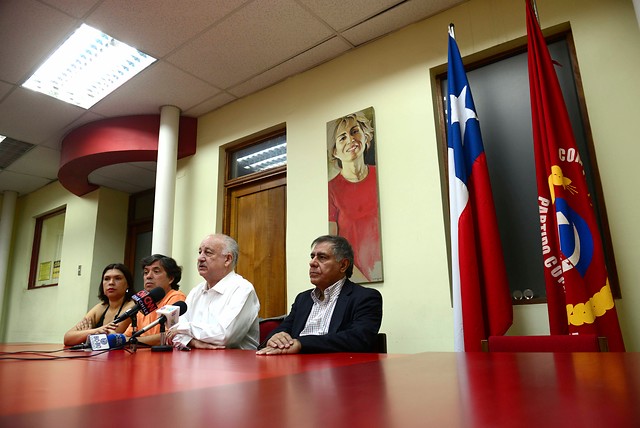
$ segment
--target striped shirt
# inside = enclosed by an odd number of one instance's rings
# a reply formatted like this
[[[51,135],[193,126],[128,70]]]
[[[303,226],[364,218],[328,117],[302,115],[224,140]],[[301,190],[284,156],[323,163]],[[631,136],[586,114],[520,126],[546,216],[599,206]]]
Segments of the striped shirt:
[[[323,294],[318,288],[311,290],[311,297],[314,303],[304,328],[299,336],[310,335],[323,335],[328,333],[330,322],[341,290],[346,278],[343,278],[334,284],[325,289]],[[321,301],[319,295],[323,297]]]

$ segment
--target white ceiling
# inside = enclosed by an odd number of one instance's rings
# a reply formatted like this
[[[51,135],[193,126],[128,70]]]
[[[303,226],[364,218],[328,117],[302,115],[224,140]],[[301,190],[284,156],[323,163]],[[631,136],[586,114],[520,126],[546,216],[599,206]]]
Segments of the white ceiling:
[[[0,192],[7,190],[17,191],[21,195],[31,192],[57,179],[62,138],[68,132],[83,124],[110,117],[143,114],[158,114],[162,105],[178,106],[185,116],[197,117],[327,61],[372,40],[449,8],[466,0],[39,0],[0,0],[0,134],[35,145],[30,151],[0,172]],[[25,89],[20,86],[38,67],[81,23],[86,23],[158,59],[153,65],[88,110],[83,109]],[[155,161],[114,165],[97,170],[88,177],[92,183],[132,193],[155,187]]]

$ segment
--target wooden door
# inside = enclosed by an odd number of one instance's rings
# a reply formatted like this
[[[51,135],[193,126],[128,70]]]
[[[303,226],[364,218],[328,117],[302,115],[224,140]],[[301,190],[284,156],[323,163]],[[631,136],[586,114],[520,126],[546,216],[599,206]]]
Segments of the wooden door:
[[[286,297],[286,256],[285,252],[286,224],[286,176],[282,174],[275,177],[269,177],[227,189],[227,212],[225,218],[225,232],[238,241],[240,252],[236,272],[254,284],[261,305],[259,316],[265,318],[287,314]]]
[[[129,199],[128,230],[124,262],[129,268],[133,276],[134,284],[132,284],[135,292],[142,291],[144,281],[140,262],[144,257],[151,256],[153,228],[153,218],[155,191],[152,189],[131,195]]]

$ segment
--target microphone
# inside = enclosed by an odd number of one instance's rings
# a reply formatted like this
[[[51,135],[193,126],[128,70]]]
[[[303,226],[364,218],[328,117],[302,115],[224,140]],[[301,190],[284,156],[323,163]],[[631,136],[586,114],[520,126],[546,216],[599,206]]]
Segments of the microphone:
[[[123,347],[127,342],[126,336],[123,334],[99,334],[95,335],[88,335],[88,341],[90,346],[93,351],[114,349]]]
[[[160,316],[153,322],[141,329],[135,332],[132,336],[132,338],[138,337],[157,325],[161,323],[165,323],[167,329],[171,327],[177,323],[179,316],[184,314],[187,309],[187,304],[183,301],[178,301],[171,305],[166,305],[156,311]]]
[[[85,350],[90,348],[93,350],[99,350],[123,347],[127,341],[125,334],[113,333],[111,334],[96,334],[87,336],[86,341],[80,344],[74,345],[66,349],[70,350]]]
[[[145,289],[132,296],[132,300],[137,304],[134,307],[117,317],[113,322],[117,324],[130,317],[134,316],[141,309],[145,316],[157,309],[156,302],[160,301],[166,294],[164,288],[157,287],[148,292]]]

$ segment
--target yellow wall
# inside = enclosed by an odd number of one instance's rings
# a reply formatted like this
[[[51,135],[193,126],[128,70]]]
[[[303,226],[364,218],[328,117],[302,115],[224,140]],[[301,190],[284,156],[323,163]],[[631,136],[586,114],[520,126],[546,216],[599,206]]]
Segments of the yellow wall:
[[[98,192],[96,227],[93,245],[93,255],[88,308],[99,302],[98,295],[98,286],[101,282],[103,269],[106,265],[124,261],[124,254],[127,232],[128,210],[129,195],[121,192],[106,188],[101,188]],[[132,273],[134,268],[130,266]]]
[[[433,100],[432,71],[447,62],[447,24],[455,23],[457,40],[463,57],[476,57],[526,36],[524,0],[473,0],[357,49],[319,67],[199,118],[197,154],[178,163],[173,256],[184,268],[182,290],[188,292],[201,280],[195,268],[196,249],[204,234],[222,229],[222,170],[224,146],[275,125],[286,123],[288,145],[287,190],[287,272],[289,304],[298,292],[310,287],[307,274],[309,244],[316,236],[327,233],[327,168],[325,154],[325,124],[333,118],[371,106],[375,108],[385,283],[374,285],[384,296],[383,331],[388,332],[389,352],[451,351],[454,346],[436,125]],[[640,215],[635,172],[640,150],[635,138],[640,86],[635,83],[640,64],[640,33],[630,0],[537,0],[543,29],[569,22],[574,35],[624,300],[616,301],[627,349],[640,352],[640,311],[633,307],[640,305],[640,265],[636,260],[640,231],[636,220]],[[55,183],[19,200],[9,281],[7,340],[60,342],[65,331],[84,314],[97,291],[99,273],[106,262],[121,261],[123,249],[122,219],[113,221],[106,213],[126,216],[126,204],[119,195],[104,196],[106,188],[77,199]],[[25,291],[33,229],[33,216],[67,203],[67,221],[74,229],[65,232],[61,286],[56,289]],[[515,307],[513,334],[549,333],[545,305]],[[75,274],[78,264],[89,267],[80,278]],[[102,201],[112,200],[110,211],[102,212]]]
[[[97,190],[81,198],[74,196],[63,188],[57,181],[28,195],[18,198],[16,210],[12,250],[5,298],[3,327],[0,332],[4,342],[42,342],[61,343],[63,334],[83,317],[89,306],[93,306],[97,301],[98,286],[102,270],[107,263],[123,262],[126,228],[128,195],[108,189]],[[66,205],[66,215],[61,260],[59,286],[28,290],[29,269],[36,217]],[[78,276],[79,265],[82,271]]]
[[[198,241],[219,222],[220,196],[213,196],[213,189],[220,189],[221,178],[210,171],[220,163],[220,147],[273,125],[286,122],[288,147],[287,232],[288,300],[309,286],[307,271],[308,248],[312,239],[327,232],[327,198],[325,148],[325,123],[333,118],[371,106],[375,108],[385,283],[374,285],[384,296],[384,317],[382,330],[388,332],[390,352],[452,351],[452,321],[441,192],[430,70],[447,62],[447,24],[456,24],[456,35],[463,57],[481,52],[526,36],[524,1],[475,0],[414,25],[261,92],[199,118],[198,155],[182,165],[178,188],[176,231],[177,248],[190,256],[184,265],[192,265]],[[616,252],[624,299],[618,307],[628,349],[640,350],[640,343],[633,333],[640,330],[640,311],[630,309],[640,302],[640,292],[633,287],[639,271],[632,259],[640,231],[633,220],[639,213],[638,199],[629,200],[634,179],[630,176],[636,156],[628,156],[635,130],[634,124],[640,85],[633,85],[635,74],[640,67],[640,37],[630,1],[537,1],[543,28],[569,22],[574,34]],[[523,334],[548,333],[546,306],[515,307],[515,323],[511,333]],[[185,288],[199,281],[193,269],[185,269]],[[197,213],[187,203],[194,197],[199,200]]]

